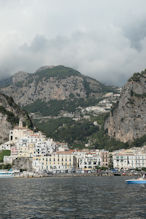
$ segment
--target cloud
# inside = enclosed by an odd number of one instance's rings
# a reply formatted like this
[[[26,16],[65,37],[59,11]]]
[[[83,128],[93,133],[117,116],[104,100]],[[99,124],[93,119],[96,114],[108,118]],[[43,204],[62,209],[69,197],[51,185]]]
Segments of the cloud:
[[[145,14],[146,6],[146,2],[142,0],[140,5],[138,0],[119,1],[113,0],[109,1],[105,0],[101,1],[97,0],[92,0],[92,5],[90,0],[69,1],[65,0],[60,1],[54,0],[43,0],[43,3],[37,0],[29,1],[25,0],[4,1],[0,0],[0,23],[1,27],[0,32],[0,69],[1,79],[21,70],[29,72],[33,72],[42,65],[65,65],[75,68],[84,74],[88,75],[108,84],[122,85],[134,72],[143,70],[145,68],[146,46],[146,33],[145,28],[146,18]]]
[[[141,19],[143,20],[137,20],[133,22],[126,27],[125,26],[124,32],[125,36],[130,40],[131,44],[131,46],[139,51],[140,51],[144,48],[142,46],[142,42],[146,37],[146,27],[145,29],[146,23],[146,16]]]

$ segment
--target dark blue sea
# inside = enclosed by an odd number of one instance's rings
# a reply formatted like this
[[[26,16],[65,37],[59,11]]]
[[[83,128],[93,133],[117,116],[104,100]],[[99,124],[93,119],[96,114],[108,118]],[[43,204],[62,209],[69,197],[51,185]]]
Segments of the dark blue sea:
[[[118,177],[63,177],[65,178],[57,177],[23,179],[16,178],[6,179],[0,179],[0,219],[71,219],[97,219],[107,218],[114,219],[137,219],[146,218],[146,187],[143,185],[128,185],[124,182],[127,177]]]

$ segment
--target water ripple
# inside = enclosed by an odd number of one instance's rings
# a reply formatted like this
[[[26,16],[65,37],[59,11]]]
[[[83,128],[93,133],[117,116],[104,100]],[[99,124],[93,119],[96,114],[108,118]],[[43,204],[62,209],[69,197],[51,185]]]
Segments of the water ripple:
[[[146,187],[139,185],[125,185],[125,177],[91,177],[57,178],[49,177],[51,178],[29,179],[0,179],[0,219],[65,219],[100,219],[104,218],[108,219],[139,219],[146,218]]]

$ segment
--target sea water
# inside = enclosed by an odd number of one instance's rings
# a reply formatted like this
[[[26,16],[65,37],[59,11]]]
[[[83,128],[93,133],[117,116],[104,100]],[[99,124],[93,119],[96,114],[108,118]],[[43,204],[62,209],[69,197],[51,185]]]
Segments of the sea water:
[[[0,179],[0,219],[57,219],[97,219],[107,218],[126,219],[135,219],[146,218],[146,187],[141,185],[127,185],[125,181],[128,177],[111,176],[113,177],[54,177],[42,178],[22,179],[16,178],[4,179]]]

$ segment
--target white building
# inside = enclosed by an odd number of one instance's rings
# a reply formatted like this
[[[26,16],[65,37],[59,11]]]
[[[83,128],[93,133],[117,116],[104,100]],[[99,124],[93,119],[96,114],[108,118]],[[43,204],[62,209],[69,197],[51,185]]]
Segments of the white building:
[[[123,150],[119,151],[121,152],[117,152],[113,154],[113,166],[114,168],[123,169],[132,169],[146,167],[146,155],[145,148],[133,148],[135,149]]]
[[[78,165],[79,169],[83,170],[84,171],[88,171],[97,169],[96,168],[96,167],[101,165],[101,159],[100,154],[95,153],[91,152],[90,153],[86,153],[83,157],[79,158],[78,163],[79,161]]]
[[[40,132],[35,133],[34,131],[27,128],[28,127],[23,127],[22,121],[20,119],[19,126],[15,126],[13,130],[10,130],[9,139],[9,141],[14,142],[14,143],[18,141],[20,139],[30,136],[31,139],[31,136],[36,136],[36,138],[45,138],[45,136]]]
[[[11,141],[7,141],[9,142],[6,142],[0,145],[0,151],[3,150],[10,150],[12,145],[13,145]]]
[[[61,151],[59,152],[64,151],[68,151],[69,149],[67,143],[55,142],[56,146],[56,151]]]

